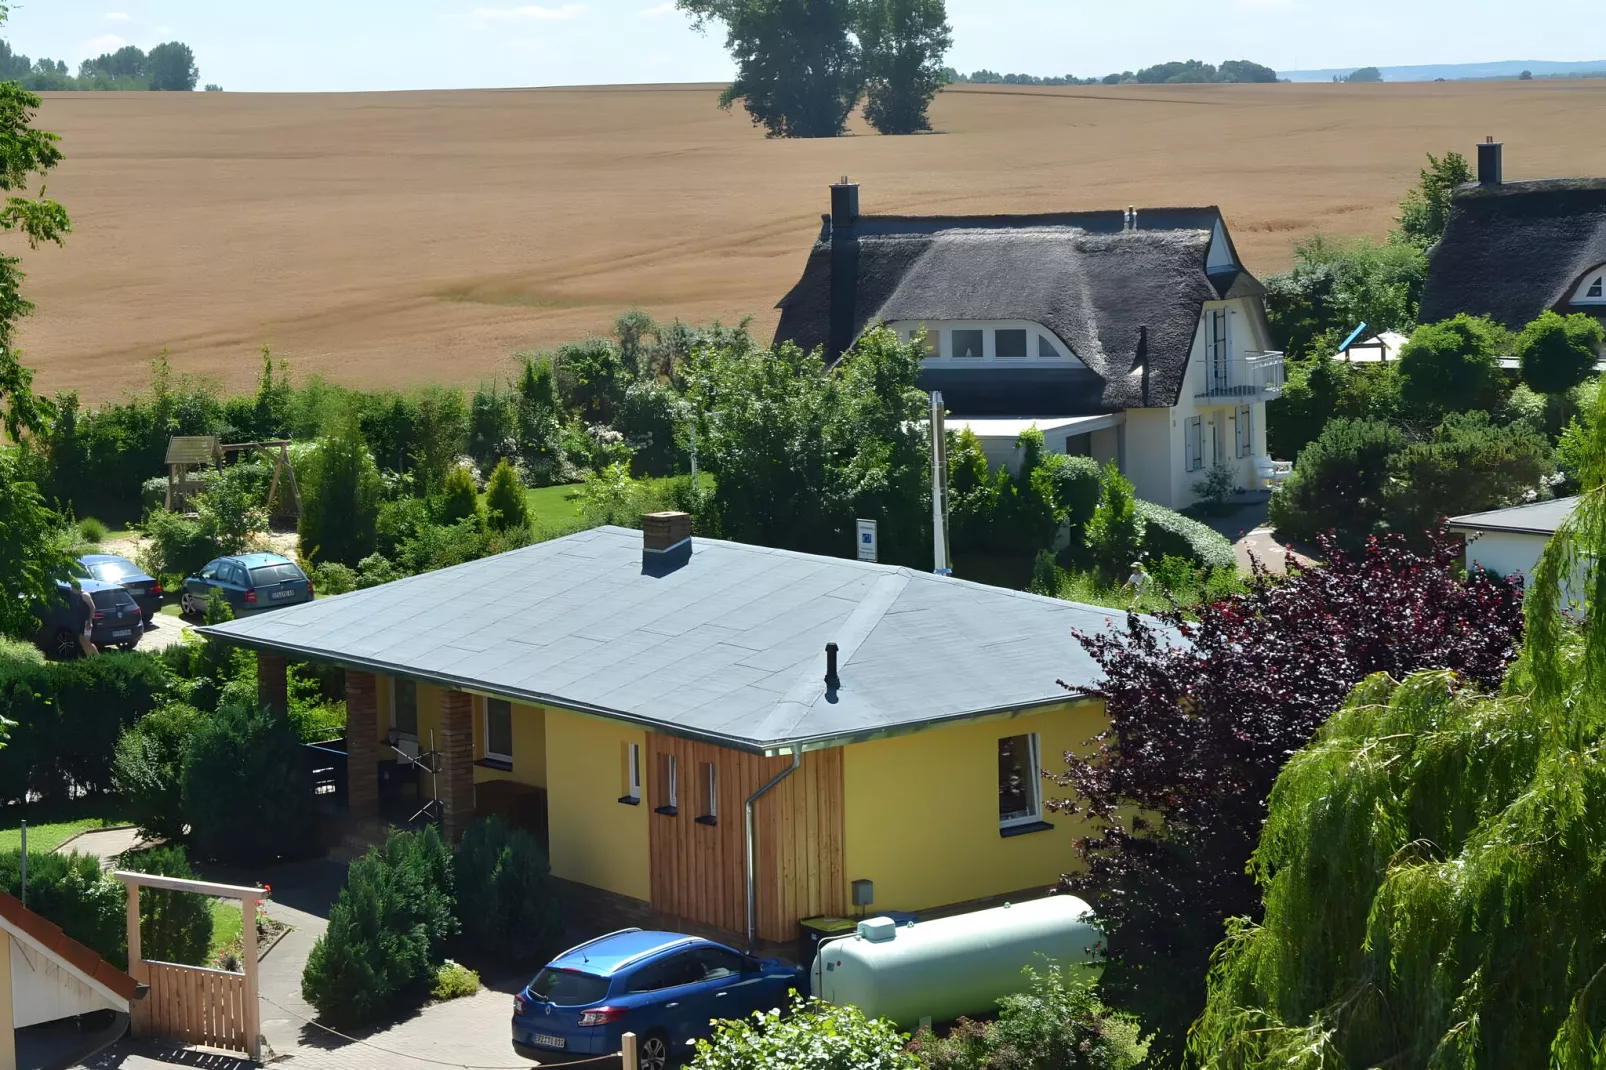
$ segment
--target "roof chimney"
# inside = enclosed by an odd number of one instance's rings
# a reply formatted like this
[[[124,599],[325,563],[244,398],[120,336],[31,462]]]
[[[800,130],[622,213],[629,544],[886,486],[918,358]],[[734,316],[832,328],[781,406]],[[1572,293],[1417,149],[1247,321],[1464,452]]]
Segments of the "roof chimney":
[[[840,228],[850,228],[857,223],[859,215],[859,185],[851,182],[847,176],[843,176],[840,182],[831,186],[831,220],[833,230]]]
[[[1495,141],[1494,136],[1488,136],[1485,143],[1478,144],[1477,180],[1480,185],[1497,186],[1503,184],[1503,144]]]
[[[859,187],[844,176],[840,183],[831,185],[830,248],[831,260],[827,360],[835,361],[851,346],[860,325],[857,320],[858,258],[859,247],[856,224],[859,220]]]
[[[1125,229],[1129,230],[1133,230],[1137,229],[1137,218],[1138,214],[1135,206],[1130,206],[1126,209],[1125,216]]]
[[[827,668],[824,680],[828,690],[836,690],[840,688],[840,679],[838,673],[838,644],[834,642],[828,642],[825,647],[827,663]]]
[[[677,569],[689,561],[691,552],[692,517],[686,512],[659,512],[642,515],[643,543],[643,572],[650,575],[664,575]]]

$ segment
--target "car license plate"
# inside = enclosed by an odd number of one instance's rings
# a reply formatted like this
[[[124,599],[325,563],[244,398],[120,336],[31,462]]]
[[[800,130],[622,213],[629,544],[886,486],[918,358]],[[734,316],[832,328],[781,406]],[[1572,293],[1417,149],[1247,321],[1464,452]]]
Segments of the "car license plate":
[[[557,1049],[562,1049],[566,1047],[566,1038],[537,1033],[531,1034],[532,1044]]]
[[[272,593],[271,598],[276,599],[280,599],[292,597],[297,593],[292,590],[280,590]]]
[[[126,638],[131,636],[131,629],[123,629],[123,630],[112,631],[112,638]]]

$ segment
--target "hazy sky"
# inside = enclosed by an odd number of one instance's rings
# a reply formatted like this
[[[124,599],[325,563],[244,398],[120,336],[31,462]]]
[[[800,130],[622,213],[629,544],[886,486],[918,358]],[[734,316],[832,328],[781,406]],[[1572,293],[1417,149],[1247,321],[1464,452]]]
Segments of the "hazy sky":
[[[14,0],[11,22],[2,32],[20,53],[66,60],[74,70],[81,59],[131,43],[145,47],[178,38],[195,48],[203,79],[231,90],[365,90],[720,80],[731,74],[718,28],[699,36],[667,0],[370,0]],[[949,63],[965,72],[980,67],[1040,74],[1101,74],[1173,59],[1252,59],[1280,69],[1502,60],[1592,60],[1606,54],[1597,0],[1126,0],[947,0],[956,40]]]

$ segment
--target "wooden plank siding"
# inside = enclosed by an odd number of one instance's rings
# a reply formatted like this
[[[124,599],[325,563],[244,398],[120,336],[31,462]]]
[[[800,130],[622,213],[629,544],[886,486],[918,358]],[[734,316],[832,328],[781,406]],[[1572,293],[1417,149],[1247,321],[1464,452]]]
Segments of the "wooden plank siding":
[[[149,987],[146,998],[132,1003],[133,1028],[136,1035],[160,1037],[223,1050],[250,1052],[252,1047],[247,1028],[246,980],[243,974],[157,962],[145,962]]]
[[[643,805],[655,808],[650,816],[649,841],[652,905],[658,911],[733,933],[746,933],[746,913],[743,815],[746,798],[791,764],[790,757],[769,758],[648,732]],[[845,912],[842,750],[836,748],[806,754],[801,767],[756,804],[758,936],[765,941],[793,940],[798,919]],[[672,754],[677,762],[678,815],[672,816],[655,812],[663,803],[664,758]],[[717,769],[717,824],[699,823],[706,810],[705,767],[709,763]]]

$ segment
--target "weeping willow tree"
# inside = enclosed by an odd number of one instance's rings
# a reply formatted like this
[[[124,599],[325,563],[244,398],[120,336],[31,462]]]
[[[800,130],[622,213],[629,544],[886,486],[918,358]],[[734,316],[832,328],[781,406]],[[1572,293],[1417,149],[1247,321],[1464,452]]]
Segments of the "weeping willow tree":
[[[1214,956],[1206,1010],[1189,1034],[1189,1063],[1210,1070],[1413,1068],[1469,1070],[1606,1068],[1606,624],[1597,614],[1581,625],[1573,604],[1606,605],[1606,404],[1597,406],[1586,429],[1581,504],[1546,550],[1527,595],[1527,647],[1499,694],[1480,694],[1453,673],[1427,671],[1398,682],[1381,675],[1366,680],[1279,776],[1251,871],[1264,891],[1264,921],[1234,923]]]

